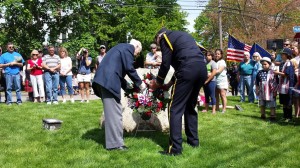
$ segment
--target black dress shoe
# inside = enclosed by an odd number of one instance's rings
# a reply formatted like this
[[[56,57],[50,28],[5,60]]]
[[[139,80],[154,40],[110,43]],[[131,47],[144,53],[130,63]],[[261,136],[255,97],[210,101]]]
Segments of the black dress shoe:
[[[180,152],[173,152],[163,151],[159,151],[160,154],[170,156],[175,156],[183,154]]]
[[[115,150],[125,151],[128,150],[128,147],[124,146],[119,146],[121,147],[111,148],[107,149],[108,151]]]

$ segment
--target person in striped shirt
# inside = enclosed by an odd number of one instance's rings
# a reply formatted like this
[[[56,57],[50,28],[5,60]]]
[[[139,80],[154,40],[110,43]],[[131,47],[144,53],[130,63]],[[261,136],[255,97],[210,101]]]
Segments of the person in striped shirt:
[[[293,65],[290,61],[290,60],[292,57],[292,50],[288,48],[284,48],[282,52],[281,51],[282,63],[283,65],[281,70],[282,71],[278,72],[279,76],[279,86],[278,90],[279,94],[279,98],[280,104],[283,104],[283,117],[282,121],[287,122],[287,123],[292,122],[292,89],[295,85],[296,84],[295,71]]]
[[[45,55],[42,59],[42,65],[44,69],[44,80],[46,87],[46,101],[48,105],[51,105],[51,103],[56,104],[58,104],[58,97],[57,99],[58,94],[59,74],[59,70],[61,65],[61,61],[59,56],[55,54],[55,49],[53,46],[49,46],[48,49],[48,53],[50,54]]]
[[[272,64],[271,59],[267,57],[263,57],[260,61],[261,64],[263,69],[258,72],[256,76],[255,82],[256,88],[256,94],[259,99],[259,104],[261,113],[261,117],[262,119],[266,119],[266,114],[265,110],[267,106],[268,108],[269,106],[271,115],[270,116],[270,121],[275,121],[276,119],[276,112],[275,110],[276,104],[277,86],[276,77],[273,70],[270,68]]]

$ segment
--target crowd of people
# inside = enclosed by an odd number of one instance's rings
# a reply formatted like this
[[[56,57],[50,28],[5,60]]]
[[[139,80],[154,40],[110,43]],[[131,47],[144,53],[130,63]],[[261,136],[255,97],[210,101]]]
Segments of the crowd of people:
[[[279,102],[283,107],[283,117],[281,120],[285,122],[293,122],[293,118],[292,105],[294,108],[294,117],[298,118],[300,114],[300,106],[299,91],[300,87],[299,72],[299,63],[300,59],[299,46],[298,42],[287,40],[284,43],[284,48],[277,54],[273,51],[270,58],[266,56],[262,55],[258,52],[253,53],[252,58],[249,52],[244,52],[244,60],[239,63],[229,63],[230,67],[226,67],[226,63],[223,59],[223,55],[222,50],[218,49],[214,52],[208,51],[206,54],[208,77],[204,85],[205,101],[205,109],[201,112],[207,112],[210,104],[212,107],[212,113],[215,114],[219,109],[219,97],[221,97],[222,103],[222,112],[226,112],[226,94],[231,87],[232,96],[240,95],[240,102],[245,102],[247,93],[249,103],[256,103],[260,106],[261,116],[262,119],[267,119],[265,109],[270,107],[270,121],[276,121],[276,98],[279,98]],[[230,84],[230,88],[228,87],[228,83]]]
[[[16,103],[21,106],[22,102],[21,91],[23,85],[27,93],[28,91],[29,100],[36,102],[45,102],[49,105],[54,104],[58,104],[58,95],[62,95],[62,103],[66,103],[67,99],[66,94],[68,94],[71,103],[75,103],[73,95],[79,93],[81,96],[81,102],[89,103],[90,97],[90,93],[92,90],[90,86],[93,78],[92,58],[86,48],[81,48],[79,52],[75,55],[78,61],[78,72],[73,72],[72,60],[68,53],[67,49],[63,47],[58,48],[58,49],[53,46],[47,46],[47,54],[44,55],[42,50],[32,50],[29,60],[24,60],[21,54],[17,52],[12,42],[9,42],[6,47],[7,51],[4,53],[0,47],[0,68],[2,68],[1,73],[1,86],[5,94],[4,98],[7,105],[12,105],[13,102],[12,97],[12,91],[15,90],[16,94]],[[100,47],[100,54],[97,58],[95,67],[96,65],[97,67],[106,53],[106,47],[102,44]]]

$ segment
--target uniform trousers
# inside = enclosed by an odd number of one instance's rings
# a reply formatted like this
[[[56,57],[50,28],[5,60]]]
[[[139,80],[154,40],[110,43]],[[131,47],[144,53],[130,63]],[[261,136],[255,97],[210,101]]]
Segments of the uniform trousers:
[[[122,112],[122,106],[120,100],[113,95],[113,94],[103,87],[99,85],[101,90],[101,97],[103,104],[105,120],[105,141],[106,149],[115,148],[119,147],[124,146],[123,133]]]
[[[195,108],[197,101],[198,94],[205,81],[207,77],[207,73],[206,66],[204,62],[193,62],[182,67],[178,70],[175,73],[176,80],[174,85],[173,85],[170,105],[169,108],[170,135],[169,140],[169,144],[168,153],[182,153],[182,117],[184,114],[185,129],[185,133],[187,137],[187,143],[195,147],[199,146],[198,127],[198,114]]]

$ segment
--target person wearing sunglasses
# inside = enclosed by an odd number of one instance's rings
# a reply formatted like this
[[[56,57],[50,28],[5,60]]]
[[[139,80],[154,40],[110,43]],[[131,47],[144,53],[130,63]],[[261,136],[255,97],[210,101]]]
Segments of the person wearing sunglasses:
[[[30,79],[33,90],[34,103],[35,102],[43,102],[44,100],[45,93],[44,92],[44,83],[43,78],[42,63],[42,59],[37,56],[39,56],[39,52],[37,50],[33,50],[31,53],[31,58],[32,59],[28,60],[27,70],[30,70]]]
[[[275,61],[275,65],[280,66],[281,65],[280,69],[281,69],[283,65],[282,62],[281,54],[278,54],[276,57]],[[291,46],[291,41],[288,39],[286,39],[283,44],[283,48],[290,48]]]
[[[100,45],[100,54],[96,57],[96,61],[95,68],[96,70],[98,68],[102,60],[106,54],[106,49],[105,45]]]
[[[1,55],[0,60],[0,68],[4,68],[5,74],[6,85],[6,89],[7,97],[6,96],[7,102],[6,100],[7,105],[11,105],[12,103],[12,91],[14,85],[14,87],[16,92],[17,100],[16,104],[20,105],[22,104],[21,95],[21,81],[20,70],[24,63],[25,62],[23,58],[20,53],[14,51],[14,47],[13,43],[9,42],[7,45],[7,52]]]

